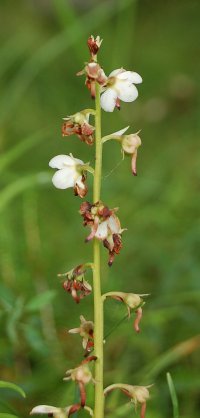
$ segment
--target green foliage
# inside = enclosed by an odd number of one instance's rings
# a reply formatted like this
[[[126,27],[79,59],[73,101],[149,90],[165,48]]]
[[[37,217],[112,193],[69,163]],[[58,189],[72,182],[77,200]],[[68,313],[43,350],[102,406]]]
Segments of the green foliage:
[[[25,398],[26,396],[24,391],[17,385],[10,382],[2,381],[0,381],[0,389],[4,388],[6,389],[10,389],[15,391],[20,394],[21,394],[21,396]]]
[[[178,401],[174,385],[172,378],[169,372],[167,374],[167,380],[170,393],[173,407],[173,418],[179,418],[179,410]]]
[[[0,418],[19,418],[15,415],[4,413],[0,413]]]
[[[78,326],[80,313],[92,320],[92,307],[89,297],[77,306],[63,290],[57,274],[90,259],[91,245],[83,245],[86,232],[82,227],[79,213],[80,200],[74,198],[71,191],[56,191],[51,185],[51,175],[47,162],[55,155],[72,152],[75,157],[93,163],[93,149],[85,146],[75,137],[62,139],[60,132],[62,117],[92,105],[83,79],[74,77],[88,56],[85,40],[92,32],[101,35],[105,42],[99,58],[104,62],[106,73],[122,66],[138,71],[144,78],[137,101],[129,105],[123,104],[120,112],[109,115],[103,114],[104,135],[124,127],[130,119],[133,132],[142,128],[141,136],[143,145],[138,152],[138,178],[131,178],[129,157],[122,161],[118,144],[106,144],[104,161],[103,200],[113,207],[118,206],[122,226],[129,229],[123,236],[123,250],[108,273],[106,262],[107,253],[101,250],[105,262],[102,273],[106,291],[118,290],[152,294],[145,303],[140,335],[135,335],[132,325],[133,318],[122,321],[126,314],[125,308],[115,300],[106,305],[105,337],[114,329],[106,342],[106,385],[120,380],[132,384],[154,384],[146,418],[168,418],[172,416],[165,374],[170,368],[179,401],[181,418],[199,418],[199,303],[200,299],[199,276],[199,246],[200,242],[199,203],[199,101],[197,90],[199,84],[198,51],[200,5],[197,1],[167,2],[104,1],[99,2],[71,2],[67,1],[37,2],[20,0],[16,8],[16,2],[1,2],[2,36],[0,47],[0,85],[2,94],[0,118],[1,181],[0,202],[0,272],[1,276],[0,293],[0,355],[2,379],[20,382],[27,393],[26,407],[12,396],[16,411],[10,410],[9,392],[2,391],[3,399],[8,399],[4,406],[5,413],[26,418],[34,405],[49,403],[65,406],[74,392],[73,384],[63,385],[62,379],[66,370],[76,364],[82,353],[79,336],[67,335],[67,329]],[[126,399],[117,392],[109,396],[106,406],[110,416],[127,417],[135,413],[130,406],[122,406]]]

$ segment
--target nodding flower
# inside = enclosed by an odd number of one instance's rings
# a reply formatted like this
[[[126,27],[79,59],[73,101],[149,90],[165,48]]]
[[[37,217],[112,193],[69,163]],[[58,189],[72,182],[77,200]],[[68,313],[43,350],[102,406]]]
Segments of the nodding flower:
[[[130,398],[132,403],[133,403],[136,409],[138,402],[141,406],[140,415],[140,418],[145,418],[146,407],[146,403],[150,396],[148,388],[149,388],[153,385],[147,386],[134,386],[126,384],[121,383],[117,383],[107,387],[104,391],[104,395],[106,395],[110,392],[116,389],[120,389],[124,394]]]
[[[128,130],[129,126],[127,127],[122,129],[118,131],[108,135],[102,138],[103,143],[108,141],[109,140],[113,139],[117,141],[121,144],[121,149],[123,153],[123,154],[130,155],[132,156],[131,165],[132,172],[135,177],[137,174],[136,165],[137,155],[137,151],[139,147],[142,143],[140,138],[138,134],[140,133],[138,132],[133,134],[125,135],[123,134]]]
[[[84,142],[88,145],[92,145],[94,142],[94,130],[95,130],[94,126],[90,125],[89,122],[90,115],[94,115],[95,111],[92,109],[85,109],[82,111],[78,112],[73,115],[64,118],[65,121],[62,126],[62,135],[65,136],[69,136],[74,134],[77,135],[80,140]]]
[[[128,71],[122,68],[115,70],[111,72],[106,81],[102,89],[103,92],[101,96],[101,105],[102,109],[108,112],[113,112],[116,106],[120,110],[120,100],[127,102],[131,102],[135,100],[138,96],[138,91],[134,84],[142,83],[142,79],[140,75],[136,72]]]
[[[134,322],[134,328],[137,333],[141,332],[140,331],[139,324],[142,317],[142,307],[145,303],[141,297],[142,296],[148,296],[148,294],[138,295],[138,294],[113,291],[114,292],[110,292],[103,294],[102,299],[104,300],[108,297],[109,297],[124,303],[126,305],[128,313],[128,317],[130,318],[131,311],[132,309],[134,310],[136,314],[136,318]]]
[[[91,232],[85,241],[88,242],[93,239],[97,239],[103,242],[104,247],[108,249],[109,253],[109,259],[108,263],[110,267],[114,260],[115,255],[120,253],[121,247],[122,249],[121,235],[124,230],[125,229],[121,229],[119,218],[115,215],[116,209],[110,209],[106,206],[100,201],[93,204],[88,203],[90,202],[82,202],[80,209],[80,213],[84,220],[83,225],[91,227]]]
[[[77,367],[73,369],[71,369],[66,372],[66,376],[63,380],[67,381],[71,380],[78,384],[80,392],[80,396],[81,400],[80,405],[81,403],[81,407],[84,407],[86,403],[86,391],[85,387],[88,383],[92,382],[95,383],[94,379],[87,363],[88,363],[94,360],[94,361],[98,358],[95,356],[91,356],[84,360],[83,360],[81,364]]]

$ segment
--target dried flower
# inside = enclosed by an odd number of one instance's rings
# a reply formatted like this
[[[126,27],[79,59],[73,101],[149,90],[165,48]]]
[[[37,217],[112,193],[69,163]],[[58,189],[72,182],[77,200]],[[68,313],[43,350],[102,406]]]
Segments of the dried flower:
[[[96,56],[98,52],[100,47],[103,40],[102,41],[98,35],[95,39],[93,35],[91,35],[88,39],[87,44],[90,52],[91,58],[92,60],[96,60]]]
[[[83,348],[87,351],[85,352],[89,352],[93,346],[93,339],[94,323],[91,321],[87,321],[81,314],[80,319],[81,323],[79,328],[70,329],[68,332],[74,334],[79,333],[83,340],[82,342]]]
[[[65,136],[69,136],[75,134],[79,137],[79,139],[89,145],[92,145],[94,142],[94,132],[95,128],[91,125],[89,123],[89,118],[92,113],[93,116],[96,112],[92,109],[85,109],[85,110],[78,112],[73,115],[69,116],[63,119],[66,121],[62,126],[62,135]]]
[[[134,84],[142,83],[142,78],[138,73],[130,71],[126,71],[126,70],[122,68],[112,71],[107,79],[106,84],[102,90],[105,90],[101,96],[101,106],[105,111],[110,112],[114,111],[115,107],[120,108],[120,100],[127,102],[131,102],[135,100],[138,96],[138,91]]]
[[[84,220],[83,225],[91,227],[91,232],[87,238],[86,237],[86,242],[96,238],[102,241],[104,246],[109,250],[109,261],[108,263],[111,267],[116,253],[118,255],[122,247],[121,238],[121,233],[125,230],[121,228],[119,218],[114,214],[117,210],[116,208],[111,210],[101,202],[98,202],[92,205],[88,202],[83,202],[80,208],[80,212]]]
[[[85,83],[87,87],[90,91],[92,99],[93,98],[95,98],[95,82],[97,82],[100,86],[104,86],[106,82],[107,78],[105,74],[103,69],[101,68],[99,64],[95,62],[87,63],[83,70],[77,73],[78,77],[80,75],[86,75],[86,81]]]
[[[66,273],[62,274],[58,274],[59,277],[65,277],[68,279],[63,282],[63,286],[64,290],[71,294],[76,303],[79,303],[81,299],[88,295],[92,292],[92,288],[90,284],[85,280],[84,275],[85,272],[84,265],[80,265]]]
[[[105,396],[106,395],[111,391],[118,388],[119,389],[129,397],[136,407],[138,403],[142,405],[141,406],[140,418],[145,418],[146,404],[146,402],[149,398],[150,397],[148,388],[152,386],[153,385],[147,386],[134,386],[126,384],[119,383],[108,386],[104,391]]]

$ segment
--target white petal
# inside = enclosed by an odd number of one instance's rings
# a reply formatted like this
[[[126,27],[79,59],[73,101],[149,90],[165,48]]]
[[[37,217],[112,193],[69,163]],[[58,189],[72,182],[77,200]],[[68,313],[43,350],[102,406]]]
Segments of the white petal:
[[[125,81],[117,82],[118,94],[119,99],[125,102],[131,102],[135,100],[138,96],[138,91],[136,87],[132,84],[130,85],[126,82]]]
[[[57,408],[53,406],[43,405],[39,405],[32,409],[33,410],[29,413],[32,415],[33,414],[47,414],[52,413],[50,414],[58,413],[62,410],[59,408]]]
[[[80,328],[76,328],[68,330],[68,334],[69,333],[73,334],[80,333]]]
[[[78,186],[79,187],[82,189],[85,189],[86,187],[82,180],[82,176],[79,176],[76,181],[76,183]]]
[[[114,234],[120,233],[121,229],[121,227],[119,219],[115,216],[111,216],[108,221],[108,225],[112,233],[116,233]]]
[[[117,97],[117,93],[114,89],[110,88],[108,88],[101,96],[101,106],[103,109],[104,110],[108,112],[113,112],[115,107]]]
[[[108,223],[109,222],[105,221],[103,222],[99,225],[95,234],[95,237],[101,240],[103,240],[107,237],[108,231]]]
[[[75,164],[75,159],[67,155],[59,155],[54,157],[50,160],[49,165],[52,169],[53,168],[61,169],[66,167],[67,166],[74,166]]]
[[[138,73],[134,72],[130,72],[130,77],[129,75],[128,80],[130,83],[139,84],[143,82],[141,81],[143,81],[141,76]]]
[[[119,69],[113,70],[109,75],[109,77],[115,77],[119,75],[120,74],[125,71],[123,68],[121,68]]]
[[[142,78],[138,73],[130,71],[125,71],[121,73],[120,73],[117,78],[123,80],[127,80],[131,85],[132,83],[137,84],[142,83]]]
[[[74,187],[76,178],[76,173],[74,169],[69,167],[61,170],[58,170],[54,175],[52,179],[52,181],[55,187],[59,189],[66,189],[70,187]]]
[[[78,164],[82,165],[85,163],[83,161],[72,156],[74,155],[70,154],[70,156],[73,160],[76,165]]]

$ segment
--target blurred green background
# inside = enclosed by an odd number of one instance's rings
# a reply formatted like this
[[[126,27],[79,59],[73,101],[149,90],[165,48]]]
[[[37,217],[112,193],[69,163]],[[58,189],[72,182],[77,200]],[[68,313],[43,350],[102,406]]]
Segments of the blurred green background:
[[[52,172],[47,165],[53,156],[72,152],[74,156],[94,163],[94,148],[81,143],[75,136],[63,139],[61,135],[62,118],[84,108],[93,106],[82,77],[74,76],[89,58],[86,41],[90,34],[99,35],[104,39],[99,57],[106,74],[119,67],[136,70],[145,80],[139,87],[139,99],[131,104],[122,104],[121,112],[103,113],[103,134],[109,133],[130,125],[133,133],[142,128],[141,136],[143,145],[138,152],[138,178],[132,178],[129,157],[122,161],[119,144],[112,142],[105,145],[102,191],[102,198],[111,207],[118,207],[122,226],[129,229],[123,235],[123,249],[110,270],[107,266],[107,252],[102,248],[102,285],[104,291],[117,290],[151,294],[145,306],[140,335],[135,334],[132,326],[133,318],[117,327],[105,343],[105,385],[121,381],[132,384],[154,384],[146,418],[171,418],[173,414],[165,372],[171,373],[176,388],[182,418],[198,418],[200,408],[199,337],[200,293],[199,281],[200,247],[199,198],[200,160],[198,137],[200,129],[199,74],[200,2],[193,0],[159,1],[31,0],[1,0],[0,86],[1,90],[0,135],[0,168],[1,172],[0,219],[1,280],[0,289],[0,352],[1,378],[22,385],[27,395],[25,402],[9,391],[1,390],[0,411],[15,413],[22,418],[27,417],[32,407],[38,404],[64,405],[73,403],[75,397],[74,384],[62,382],[65,371],[79,363],[83,357],[80,337],[67,334],[66,329],[78,327],[80,314],[92,320],[92,296],[85,299],[78,306],[63,290],[56,273],[67,271],[78,264],[92,259],[92,244],[84,245],[86,233],[79,214],[80,199],[73,196],[72,190],[56,190],[51,183]],[[121,417],[138,416],[132,409],[124,407],[125,397],[116,392],[107,397],[106,416]],[[105,310],[105,334],[109,332],[125,316],[125,308],[115,301],[108,301]],[[90,190],[88,200],[92,197],[92,183],[89,177]],[[88,404],[93,399],[90,391]]]

